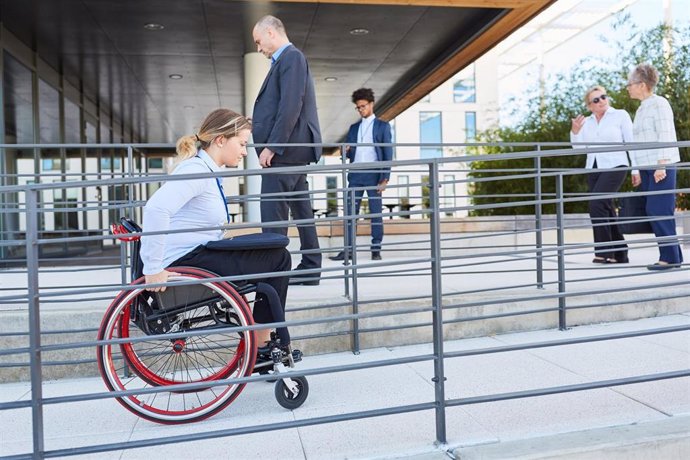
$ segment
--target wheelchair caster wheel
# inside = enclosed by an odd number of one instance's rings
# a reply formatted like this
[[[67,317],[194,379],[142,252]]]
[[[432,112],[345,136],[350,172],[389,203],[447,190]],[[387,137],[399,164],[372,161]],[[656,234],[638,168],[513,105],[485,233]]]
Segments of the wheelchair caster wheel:
[[[301,406],[306,400],[309,390],[307,379],[302,376],[289,378],[294,383],[292,391],[282,379],[278,380],[275,387],[275,396],[278,403],[284,408],[292,410]]]

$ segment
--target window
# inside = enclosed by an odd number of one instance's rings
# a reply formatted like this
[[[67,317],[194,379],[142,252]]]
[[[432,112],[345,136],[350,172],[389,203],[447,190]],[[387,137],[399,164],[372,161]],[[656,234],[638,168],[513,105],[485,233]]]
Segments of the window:
[[[101,170],[105,171],[109,170],[114,171],[119,171],[121,168],[121,157],[115,157],[112,159],[109,157],[103,157],[100,162],[101,166]]]
[[[163,159],[161,158],[149,158],[147,159],[148,163],[148,168],[151,169],[162,169],[163,167]]]
[[[458,79],[454,85],[454,103],[472,103],[476,102],[476,91],[475,70],[474,63],[461,71],[458,75]]]
[[[442,143],[441,117],[441,112],[420,112],[420,143]],[[442,147],[426,147],[422,146],[420,149],[420,158],[433,158],[442,156]]]
[[[39,83],[39,135],[41,143],[60,143],[60,110],[59,105],[60,95],[58,91],[40,78]]]
[[[60,158],[43,158],[41,161],[41,167],[42,171],[61,171],[61,163],[62,163]]]
[[[34,143],[33,107],[32,72],[9,54],[5,51],[3,78],[5,129],[5,138],[7,143]]]
[[[465,112],[465,126],[466,142],[472,142],[476,140],[476,112]]]

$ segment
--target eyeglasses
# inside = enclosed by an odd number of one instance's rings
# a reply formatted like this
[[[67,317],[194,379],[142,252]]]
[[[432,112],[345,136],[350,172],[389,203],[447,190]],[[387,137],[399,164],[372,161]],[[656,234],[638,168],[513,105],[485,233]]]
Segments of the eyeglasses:
[[[629,82],[626,86],[626,88],[629,88],[634,85],[637,84],[642,83],[639,81],[635,81],[633,82]]]
[[[363,110],[368,106],[370,105],[370,102],[368,102],[368,103],[360,105],[356,105],[355,110],[358,111]]]
[[[593,98],[590,102],[590,103],[595,104],[599,103],[600,101],[604,101],[607,99],[607,95],[605,94],[601,94],[603,95]]]

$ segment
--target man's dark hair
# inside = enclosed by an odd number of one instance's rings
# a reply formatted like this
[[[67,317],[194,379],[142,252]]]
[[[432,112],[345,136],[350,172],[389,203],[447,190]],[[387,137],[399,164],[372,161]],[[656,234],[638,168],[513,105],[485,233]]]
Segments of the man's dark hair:
[[[374,102],[375,98],[374,97],[374,92],[369,88],[362,88],[355,90],[352,94],[352,102],[355,103],[359,100],[365,100],[369,102]]]

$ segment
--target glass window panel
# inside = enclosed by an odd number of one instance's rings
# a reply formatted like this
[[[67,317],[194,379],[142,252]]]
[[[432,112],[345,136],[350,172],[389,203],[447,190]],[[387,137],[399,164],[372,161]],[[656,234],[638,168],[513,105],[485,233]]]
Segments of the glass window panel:
[[[476,140],[476,132],[477,128],[476,123],[476,112],[465,112],[465,125],[466,141],[471,142]]]
[[[77,104],[66,98],[64,100],[65,122],[65,143],[81,143],[80,113],[80,110]]]
[[[455,103],[472,103],[476,102],[476,91],[475,70],[474,63],[468,67],[462,70],[458,75],[458,79],[454,84],[454,89],[453,94]]]
[[[39,78],[39,134],[41,143],[60,143],[60,109],[59,105],[60,95],[57,89],[54,88],[43,80]]]
[[[420,143],[442,143],[441,118],[441,112],[436,111],[434,112],[420,112]],[[442,156],[442,147],[422,147],[420,150],[420,158],[433,158]]]
[[[9,54],[5,51],[4,58],[3,83],[5,127],[5,142],[10,143],[34,143],[34,130],[32,110],[33,105],[32,82],[32,72]]]

